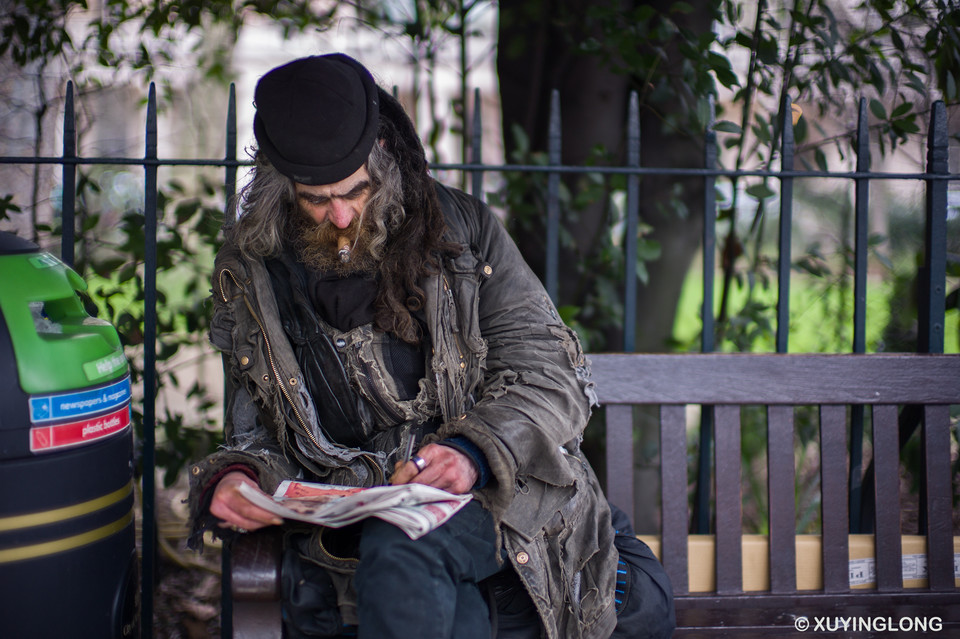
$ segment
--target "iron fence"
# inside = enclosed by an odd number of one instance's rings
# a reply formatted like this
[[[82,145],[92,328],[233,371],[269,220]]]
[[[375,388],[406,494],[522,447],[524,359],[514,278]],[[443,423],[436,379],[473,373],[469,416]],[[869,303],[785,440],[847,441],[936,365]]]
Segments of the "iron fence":
[[[472,131],[472,154],[468,162],[433,164],[432,169],[462,171],[470,176],[470,193],[482,198],[483,175],[491,171],[547,174],[545,287],[553,299],[557,298],[561,216],[560,177],[570,174],[624,175],[626,179],[626,201],[623,352],[635,351],[637,231],[640,218],[640,181],[642,177],[699,178],[704,183],[702,253],[701,351],[716,350],[714,309],[717,241],[717,211],[716,188],[718,179],[761,177],[780,181],[780,199],[777,273],[776,352],[788,352],[789,301],[793,215],[793,188],[795,180],[821,177],[850,180],[855,186],[853,353],[865,352],[868,238],[870,182],[881,180],[922,180],[926,189],[925,224],[918,348],[920,352],[943,353],[944,343],[947,254],[948,186],[960,176],[949,172],[949,140],[945,105],[941,101],[933,105],[928,131],[926,171],[919,173],[871,172],[866,100],[860,100],[856,138],[857,170],[848,172],[798,170],[794,168],[795,145],[789,100],[781,116],[780,168],[776,170],[729,170],[718,167],[717,140],[712,121],[705,134],[703,166],[690,168],[641,167],[639,102],[635,93],[629,101],[625,166],[568,166],[561,163],[560,95],[553,93],[549,121],[547,164],[485,164],[481,156],[482,140],[480,97],[476,91]],[[157,99],[154,84],[148,89],[144,157],[83,157],[77,154],[75,109],[72,83],[68,85],[65,99],[63,153],[56,157],[0,157],[0,164],[59,165],[62,169],[62,260],[71,266],[74,260],[77,171],[83,165],[123,165],[140,167],[144,170],[145,297],[143,389],[156,388],[158,173],[159,166],[219,167],[224,170],[224,186],[228,201],[236,193],[238,168],[251,163],[237,160],[237,113],[234,87],[230,88],[226,121],[226,147],[223,159],[171,159],[158,157]],[[154,392],[143,392],[142,491],[142,636],[151,638],[157,538],[155,493],[156,409]],[[851,513],[860,511],[861,437],[851,435],[850,469]],[[709,480],[698,484],[693,528],[704,533],[709,527]],[[701,423],[699,478],[710,478],[711,423]],[[854,410],[852,425],[862,428],[863,414]],[[626,495],[607,494],[612,501],[628,499]],[[855,533],[859,522],[850,522]]]

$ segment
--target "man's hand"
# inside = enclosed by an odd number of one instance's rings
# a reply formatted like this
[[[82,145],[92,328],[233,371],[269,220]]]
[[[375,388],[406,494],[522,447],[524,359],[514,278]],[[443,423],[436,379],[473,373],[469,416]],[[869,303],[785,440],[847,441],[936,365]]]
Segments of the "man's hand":
[[[442,489],[455,494],[469,493],[480,475],[473,461],[467,456],[452,447],[436,444],[429,444],[415,453],[427,463],[421,472],[412,461],[398,462],[390,479],[392,485],[411,483],[418,483]]]
[[[253,504],[239,492],[239,485],[247,484],[259,490],[258,485],[243,472],[235,471],[227,474],[217,483],[209,509],[211,514],[223,520],[219,525],[224,528],[236,528],[252,531],[271,525],[277,525],[282,524],[282,518]]]

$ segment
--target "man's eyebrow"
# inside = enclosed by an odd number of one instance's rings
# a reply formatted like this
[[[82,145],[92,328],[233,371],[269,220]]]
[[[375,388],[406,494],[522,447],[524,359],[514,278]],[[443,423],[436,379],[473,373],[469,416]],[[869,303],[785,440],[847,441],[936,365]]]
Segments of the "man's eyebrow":
[[[333,195],[330,197],[337,197],[345,199],[350,199],[354,198],[358,196],[364,191],[369,188],[370,184],[369,180],[363,180],[358,183],[349,191],[345,194],[341,195]]]
[[[302,191],[297,194],[297,198],[310,202],[324,202],[331,199],[354,199],[359,196],[370,187],[370,183],[367,179],[359,182],[347,192],[343,194],[325,194]]]

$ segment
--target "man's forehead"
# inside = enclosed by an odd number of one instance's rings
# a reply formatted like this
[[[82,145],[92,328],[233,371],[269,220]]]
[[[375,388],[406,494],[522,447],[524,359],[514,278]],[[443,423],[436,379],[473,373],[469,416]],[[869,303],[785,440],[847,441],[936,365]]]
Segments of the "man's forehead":
[[[364,182],[368,182],[370,178],[365,166],[361,166],[357,171],[350,176],[338,182],[325,185],[307,185],[299,183],[295,183],[295,190],[298,195],[303,194],[331,196],[341,196],[347,194],[358,185]]]

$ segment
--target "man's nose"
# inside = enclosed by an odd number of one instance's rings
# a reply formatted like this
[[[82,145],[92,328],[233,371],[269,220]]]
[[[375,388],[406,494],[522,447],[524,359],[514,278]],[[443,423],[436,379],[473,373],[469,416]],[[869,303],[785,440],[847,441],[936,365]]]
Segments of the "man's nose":
[[[350,224],[355,214],[353,207],[347,202],[338,198],[332,198],[330,205],[329,219],[333,225],[340,229],[346,229]]]

